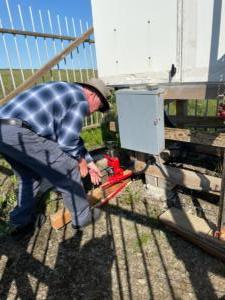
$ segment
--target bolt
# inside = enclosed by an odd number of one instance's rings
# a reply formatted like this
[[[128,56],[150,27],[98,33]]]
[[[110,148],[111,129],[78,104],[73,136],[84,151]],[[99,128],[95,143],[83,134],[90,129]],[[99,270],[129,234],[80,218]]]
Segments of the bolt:
[[[114,61],[118,64],[118,60]]]
[[[147,23],[150,24],[150,20],[148,20]]]
[[[115,32],[118,30],[115,28],[112,30]]]

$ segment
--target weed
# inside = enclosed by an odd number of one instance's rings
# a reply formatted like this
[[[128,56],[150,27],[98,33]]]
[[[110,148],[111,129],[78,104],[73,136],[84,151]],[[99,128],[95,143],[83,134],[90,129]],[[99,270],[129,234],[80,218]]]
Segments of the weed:
[[[150,242],[151,238],[150,234],[148,233],[142,233],[139,237],[137,241],[138,241],[138,245],[140,246],[140,245],[144,246],[148,243]]]
[[[46,200],[46,204],[47,212],[50,214],[55,213],[60,207],[61,205],[62,207],[61,199],[58,194],[53,191],[52,190],[49,194],[47,199]]]
[[[121,202],[125,203],[129,205],[133,205],[134,203],[139,202],[142,198],[142,190],[140,186],[139,186],[136,181],[135,184],[131,183],[132,184],[128,186],[119,197],[120,201]]]
[[[141,250],[139,249],[146,246],[151,242],[152,238],[152,237],[150,233],[142,233],[137,236],[137,238],[133,241],[133,245],[132,247],[135,252],[139,252]]]
[[[100,128],[95,128],[93,129],[89,129],[85,130],[81,133],[81,137],[82,137],[85,143],[86,148],[89,150],[99,147],[103,145],[102,133]]]
[[[18,176],[14,175],[10,177],[10,179],[13,186],[14,184],[14,188],[16,186],[18,182],[17,177]]]
[[[16,190],[11,189],[13,190],[9,190],[6,195],[6,198],[7,206],[11,208],[15,205],[17,197],[15,191]]]
[[[154,218],[152,219],[157,219],[161,212],[162,211],[158,208],[160,207],[157,207],[153,206],[155,207],[150,207],[148,210],[149,217]]]
[[[0,220],[0,237],[6,234],[9,230],[9,226],[7,222]]]
[[[6,205],[6,201],[4,193],[3,196],[1,193],[0,198],[0,208],[1,210],[5,208]]]
[[[120,202],[126,203],[127,205],[131,205],[133,203],[133,199],[132,194],[128,193],[129,192],[124,192],[120,197]]]

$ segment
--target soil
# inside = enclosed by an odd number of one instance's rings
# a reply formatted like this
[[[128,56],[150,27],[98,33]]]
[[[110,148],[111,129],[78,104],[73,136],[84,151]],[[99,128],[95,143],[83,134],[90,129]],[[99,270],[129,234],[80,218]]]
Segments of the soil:
[[[56,231],[51,228],[48,220],[31,238],[16,242],[5,236],[0,239],[0,299],[83,299],[87,300],[92,299],[196,299],[225,299],[225,265],[220,261],[204,252],[197,247],[181,238],[160,224],[157,218],[160,213],[165,210],[165,203],[155,201],[149,194],[147,189],[140,181],[131,183],[127,189],[118,197],[102,208],[102,215],[99,221],[94,225],[90,225],[81,232],[75,234],[69,223],[63,230]]]

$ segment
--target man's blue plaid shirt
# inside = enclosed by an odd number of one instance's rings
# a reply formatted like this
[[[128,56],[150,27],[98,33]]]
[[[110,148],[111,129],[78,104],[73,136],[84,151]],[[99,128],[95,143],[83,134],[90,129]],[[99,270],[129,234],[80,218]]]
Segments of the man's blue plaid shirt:
[[[0,108],[0,118],[15,118],[23,120],[31,126],[33,131],[39,135],[51,140],[57,142],[62,150],[77,159],[84,158],[89,162],[93,160],[85,148],[82,140],[79,135],[83,125],[84,118],[88,115],[89,111],[88,103],[84,95],[82,87],[76,84],[63,82],[50,82],[38,85],[20,94]]]

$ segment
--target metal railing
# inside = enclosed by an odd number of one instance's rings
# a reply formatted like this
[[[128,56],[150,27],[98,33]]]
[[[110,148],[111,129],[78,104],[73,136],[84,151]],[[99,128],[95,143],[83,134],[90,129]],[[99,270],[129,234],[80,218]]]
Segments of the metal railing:
[[[224,121],[218,117],[218,106],[220,103],[224,103],[224,98],[219,98],[214,99],[182,100],[173,100],[165,101],[165,110],[169,118],[177,127],[184,128],[193,128],[212,131],[212,130],[217,131],[224,130],[225,126]]]
[[[4,12],[5,21],[4,25],[0,15],[0,38],[1,60],[5,64],[0,70],[0,104],[3,104],[26,89],[40,82],[55,81],[82,82],[97,76],[95,50],[93,36],[93,28],[86,22],[72,18],[63,17],[58,15],[53,16],[49,10],[47,12],[37,11],[33,11],[31,7],[23,8],[19,5],[12,10],[9,0],[4,0],[5,8]],[[101,114],[97,113],[93,116],[85,119],[84,128],[92,128],[100,125],[101,119]]]

